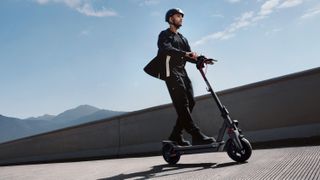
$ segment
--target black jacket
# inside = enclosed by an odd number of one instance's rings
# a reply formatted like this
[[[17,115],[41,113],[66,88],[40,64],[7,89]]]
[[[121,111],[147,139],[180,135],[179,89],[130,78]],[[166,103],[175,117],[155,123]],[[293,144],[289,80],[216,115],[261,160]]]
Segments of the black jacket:
[[[158,52],[156,57],[154,58],[145,66],[144,71],[150,75],[157,78],[164,80],[165,80],[172,75],[173,70],[179,66],[179,68],[183,67],[184,69],[185,62],[188,61],[193,62],[193,61],[185,57],[186,52],[191,52],[191,50],[189,44],[187,40],[182,34],[178,33],[176,34],[170,31],[170,29],[168,29],[163,31],[159,34],[158,41]],[[183,47],[179,47],[179,45],[178,41],[182,42],[181,41],[182,38],[184,45]],[[177,39],[177,38],[181,38],[181,39]]]

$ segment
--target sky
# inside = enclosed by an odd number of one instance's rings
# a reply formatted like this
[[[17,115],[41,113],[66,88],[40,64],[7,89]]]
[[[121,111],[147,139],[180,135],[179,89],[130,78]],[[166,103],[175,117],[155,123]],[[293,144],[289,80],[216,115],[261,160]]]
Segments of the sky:
[[[0,114],[11,117],[24,118],[46,114],[56,115],[66,110],[85,104],[116,111],[135,111],[172,102],[164,82],[147,75],[142,69],[157,53],[157,39],[160,32],[169,27],[164,18],[167,9],[178,7],[185,12],[183,24],[179,31],[187,38],[193,51],[217,59],[218,63],[208,67],[207,76],[215,91],[219,91],[293,73],[319,67],[320,45],[320,2],[316,0],[222,0],[218,1],[206,0],[197,1],[191,0],[35,0],[0,0]],[[195,96],[207,94],[205,83],[193,64],[187,64],[186,68],[193,84]]]

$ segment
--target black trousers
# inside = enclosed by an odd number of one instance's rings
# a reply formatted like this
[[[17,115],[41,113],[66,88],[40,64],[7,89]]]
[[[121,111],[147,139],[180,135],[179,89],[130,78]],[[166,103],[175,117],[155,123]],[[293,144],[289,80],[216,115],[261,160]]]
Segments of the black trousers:
[[[186,75],[172,75],[166,80],[166,84],[171,97],[172,101],[177,113],[178,117],[172,133],[179,134],[181,134],[183,129],[184,129],[189,133],[192,131],[200,130],[199,129],[195,124],[191,116],[192,111],[195,104],[193,91],[192,84],[188,76]]]

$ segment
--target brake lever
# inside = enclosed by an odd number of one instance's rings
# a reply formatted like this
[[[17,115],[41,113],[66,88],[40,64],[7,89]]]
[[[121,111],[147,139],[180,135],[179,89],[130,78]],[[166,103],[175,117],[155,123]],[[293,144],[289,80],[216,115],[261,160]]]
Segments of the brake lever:
[[[210,58],[211,59],[206,59],[209,61],[214,62],[218,62],[218,60]]]

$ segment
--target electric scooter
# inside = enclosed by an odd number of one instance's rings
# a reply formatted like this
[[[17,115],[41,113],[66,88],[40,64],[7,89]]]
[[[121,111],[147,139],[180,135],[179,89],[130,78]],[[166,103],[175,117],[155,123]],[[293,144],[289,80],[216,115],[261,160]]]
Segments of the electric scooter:
[[[189,154],[211,152],[218,152],[226,150],[229,157],[237,162],[244,162],[249,159],[252,153],[252,147],[249,141],[245,138],[241,131],[238,127],[238,120],[232,120],[226,107],[222,104],[217,95],[213,90],[203,71],[205,64],[213,64],[213,62],[217,62],[217,60],[207,58],[204,56],[199,56],[197,59],[197,68],[200,72],[207,86],[207,90],[211,93],[221,113],[221,115],[224,120],[223,124],[218,133],[217,141],[211,144],[202,145],[186,146],[178,146],[175,142],[167,140],[162,141],[162,154],[165,161],[169,164],[175,164],[179,161],[182,154]],[[229,138],[228,138],[227,142],[223,141],[224,134],[227,132]]]

